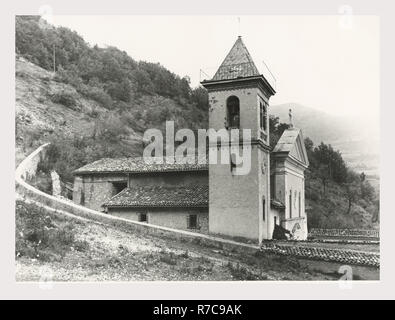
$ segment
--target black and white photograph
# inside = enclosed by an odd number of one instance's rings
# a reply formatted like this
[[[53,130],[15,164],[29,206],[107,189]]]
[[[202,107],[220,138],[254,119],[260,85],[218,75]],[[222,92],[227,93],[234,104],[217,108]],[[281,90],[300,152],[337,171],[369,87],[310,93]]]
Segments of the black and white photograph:
[[[391,199],[385,191],[391,189],[391,160],[385,156],[391,149],[391,128],[384,133],[385,124],[395,117],[386,113],[392,103],[383,96],[389,87],[383,77],[390,70],[383,65],[383,55],[391,52],[382,47],[388,36],[387,23],[377,8],[352,2],[325,7],[295,7],[270,9],[245,3],[231,9],[203,1],[182,12],[182,5],[169,4],[163,9],[153,7],[143,10],[107,4],[74,7],[70,4],[44,3],[15,8],[9,15],[3,54],[10,63],[4,71],[5,95],[10,95],[10,104],[4,100],[3,131],[12,150],[5,150],[11,165],[3,166],[6,180],[10,174],[10,195],[2,194],[13,209],[4,206],[3,245],[8,250],[2,261],[11,267],[2,273],[10,287],[9,295],[22,290],[24,297],[48,298],[65,297],[78,298],[133,297],[139,299],[207,299],[259,299],[274,298],[334,297],[339,299],[371,296],[388,278],[391,263],[385,249],[393,244],[384,240],[384,230],[391,230]],[[151,312],[153,316],[193,316],[189,305],[176,314],[159,303]],[[222,311],[237,315],[238,306],[220,305]],[[211,308],[206,314],[217,314]]]
[[[55,16],[48,11],[44,16],[15,16],[16,164],[16,281],[41,281],[50,278],[54,281],[211,280],[215,281],[254,280],[337,280],[341,277],[357,280],[378,280],[380,272],[379,197],[379,102],[378,53],[379,25],[376,17],[354,17],[349,20],[337,17],[243,16],[140,16]]]

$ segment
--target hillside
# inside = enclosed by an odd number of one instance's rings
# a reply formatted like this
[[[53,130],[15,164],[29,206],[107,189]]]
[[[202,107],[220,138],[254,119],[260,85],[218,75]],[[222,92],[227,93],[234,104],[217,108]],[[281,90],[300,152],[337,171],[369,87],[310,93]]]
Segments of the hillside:
[[[132,232],[106,224],[83,220],[64,215],[54,214],[34,204],[17,201],[16,208],[16,281],[42,281],[41,286],[51,285],[53,281],[198,281],[287,280],[338,280],[340,276],[334,267],[327,266],[325,262],[313,264],[293,256],[284,256],[268,252],[244,253],[219,248],[195,242],[184,241],[153,235],[147,232],[139,233]],[[326,248],[349,249],[365,252],[378,252],[377,246],[342,244],[327,244]],[[360,274],[354,279],[364,279],[364,274]]]
[[[194,129],[207,127],[206,96],[202,90],[190,88],[188,77],[182,78],[170,72],[159,64],[133,60],[124,52],[112,47],[101,48],[88,45],[78,34],[66,28],[56,28],[40,21],[38,16],[17,16],[16,21],[16,163],[41,143],[50,141],[59,151],[59,160],[56,167],[63,181],[72,182],[73,178],[71,172],[75,169],[103,157],[141,156],[143,146],[142,135],[147,128],[163,129],[167,120],[173,120],[176,128],[189,128]],[[53,49],[56,55],[55,72],[53,72]]]
[[[98,113],[103,118],[117,117],[117,114],[103,107],[95,101],[87,98],[77,92],[73,86],[63,82],[57,81],[52,73],[20,57],[16,58],[16,81],[15,85],[16,103],[15,107],[16,117],[16,164],[35,148],[52,138],[72,138],[77,135],[80,136],[90,136],[93,134]],[[140,134],[135,132],[131,127],[125,126],[127,133],[124,140],[125,145],[130,145],[129,150],[131,154],[138,151],[138,143],[141,138]],[[74,97],[76,104],[68,107],[59,102],[54,102],[54,95],[68,93]]]
[[[107,144],[104,153],[112,157],[141,153],[141,142],[135,142],[147,128],[163,129],[166,120],[174,120],[176,127],[202,128],[207,126],[207,117],[205,96],[200,89],[190,89],[188,77],[181,78],[158,64],[134,60],[124,52],[113,47],[101,48],[87,44],[77,33],[62,27],[56,28],[40,20],[38,16],[16,16],[16,97],[17,157],[45,137],[46,140],[57,139],[64,144],[72,143],[81,145],[102,149],[102,145]],[[78,165],[96,158],[98,154],[94,154],[88,159],[81,159]],[[54,52],[56,58],[54,63],[53,56]]]

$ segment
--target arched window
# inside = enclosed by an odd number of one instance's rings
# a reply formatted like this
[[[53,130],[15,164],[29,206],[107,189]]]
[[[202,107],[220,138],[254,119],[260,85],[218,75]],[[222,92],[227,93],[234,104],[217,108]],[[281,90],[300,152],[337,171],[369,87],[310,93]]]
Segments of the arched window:
[[[230,96],[227,100],[227,122],[228,128],[235,128],[239,129],[240,127],[240,104],[239,99],[235,96]]]

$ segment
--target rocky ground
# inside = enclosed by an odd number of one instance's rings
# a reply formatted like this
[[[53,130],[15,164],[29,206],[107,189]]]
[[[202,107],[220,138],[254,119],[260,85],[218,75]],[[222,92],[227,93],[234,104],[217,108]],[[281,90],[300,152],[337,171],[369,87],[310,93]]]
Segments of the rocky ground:
[[[54,137],[59,135],[63,137],[72,136],[88,136],[92,134],[96,120],[99,115],[104,118],[109,118],[115,114],[106,109],[97,102],[87,98],[76,91],[74,87],[58,80],[52,72],[45,70],[21,57],[17,57],[15,64],[15,93],[16,97],[15,106],[15,115],[16,133],[15,137],[16,149],[16,166],[31,152],[44,143],[48,142],[48,137]],[[76,106],[68,107],[53,101],[52,96],[62,92],[68,92],[74,95],[76,100]],[[132,128],[128,127],[129,135],[124,139],[124,143],[132,146],[141,144],[141,138]]]

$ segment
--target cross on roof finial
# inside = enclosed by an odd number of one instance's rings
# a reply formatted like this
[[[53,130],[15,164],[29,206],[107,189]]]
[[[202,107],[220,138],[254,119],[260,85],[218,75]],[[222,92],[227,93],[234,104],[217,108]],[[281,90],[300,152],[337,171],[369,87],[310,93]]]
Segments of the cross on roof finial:
[[[292,113],[292,109],[289,109],[289,128],[293,128],[293,124]]]
[[[241,26],[240,17],[236,18],[238,19],[238,37],[241,37]]]

